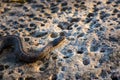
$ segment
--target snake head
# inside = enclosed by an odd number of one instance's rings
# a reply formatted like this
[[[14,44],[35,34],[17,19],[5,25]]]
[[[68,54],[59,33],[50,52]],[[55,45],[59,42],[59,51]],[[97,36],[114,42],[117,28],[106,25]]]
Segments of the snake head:
[[[53,48],[55,46],[56,46],[62,42],[65,38],[65,36],[61,36],[52,41]]]

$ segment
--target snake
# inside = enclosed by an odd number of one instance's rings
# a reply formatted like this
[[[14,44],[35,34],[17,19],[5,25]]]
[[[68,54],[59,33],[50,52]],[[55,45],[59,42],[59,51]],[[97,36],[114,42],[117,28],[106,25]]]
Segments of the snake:
[[[62,43],[63,43],[64,39],[65,41],[65,36],[61,36],[57,38],[56,38],[52,41],[51,41],[45,46],[41,49],[41,51],[36,52],[38,53],[34,53],[30,54],[29,52],[26,52],[24,48],[23,49],[24,44],[22,44],[21,38],[19,36],[13,35],[8,35],[6,36],[1,36],[0,38],[1,42],[0,49],[0,55],[3,51],[3,50],[9,47],[13,47],[14,48],[13,51],[18,59],[21,61],[28,62],[34,62],[41,59],[41,60],[45,58],[46,56],[47,55],[52,51],[58,46]]]

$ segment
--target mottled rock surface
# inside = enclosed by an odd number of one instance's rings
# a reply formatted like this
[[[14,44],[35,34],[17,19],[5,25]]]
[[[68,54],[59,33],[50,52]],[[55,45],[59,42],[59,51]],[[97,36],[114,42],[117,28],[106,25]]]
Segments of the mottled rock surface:
[[[62,47],[58,48],[50,53],[50,56],[44,61],[39,61],[32,63],[26,63],[19,61],[13,53],[11,47],[3,51],[0,56],[0,80],[120,80],[120,23],[120,0],[53,0],[32,0],[29,2],[22,3],[14,2],[8,2],[1,0],[0,3],[0,36],[11,35],[16,35],[21,37],[26,46],[22,46],[28,50],[32,50],[30,49],[40,50],[50,41],[56,38],[61,35],[66,36],[66,43],[62,44]]]

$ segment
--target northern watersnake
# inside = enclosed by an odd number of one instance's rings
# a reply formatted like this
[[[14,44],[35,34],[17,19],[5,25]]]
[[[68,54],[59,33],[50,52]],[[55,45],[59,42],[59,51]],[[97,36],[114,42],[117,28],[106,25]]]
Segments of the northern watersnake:
[[[13,51],[15,54],[17,58],[18,56],[19,60],[26,62],[33,62],[38,60],[41,59],[45,58],[48,53],[50,53],[54,48],[55,50],[56,45],[57,46],[65,40],[65,37],[63,36],[61,36],[48,43],[45,47],[41,48],[43,49],[37,53],[34,53],[30,54],[24,50],[23,46],[24,46],[22,43],[21,38],[17,36],[13,35],[7,35],[9,36],[4,36],[0,37],[2,42],[0,46],[0,55],[4,49],[10,46],[13,46],[14,47],[14,51]]]

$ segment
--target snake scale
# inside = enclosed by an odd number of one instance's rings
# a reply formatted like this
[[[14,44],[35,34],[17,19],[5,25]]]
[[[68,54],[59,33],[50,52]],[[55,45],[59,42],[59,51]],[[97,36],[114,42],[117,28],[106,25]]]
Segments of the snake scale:
[[[30,54],[24,50],[23,46],[24,46],[22,43],[21,38],[17,36],[13,35],[6,35],[8,36],[4,36],[0,37],[2,42],[0,46],[0,55],[3,51],[3,50],[7,48],[8,47],[14,46],[12,47],[14,47],[13,51],[14,50],[13,52],[15,53],[16,57],[20,58],[18,59],[25,62],[34,62],[40,59],[44,59],[46,56],[48,54],[53,50],[57,47],[55,46],[57,46],[62,43],[65,39],[65,36],[61,36],[48,43],[45,47],[42,48],[42,50],[35,54],[36,53],[32,54],[34,53]]]

